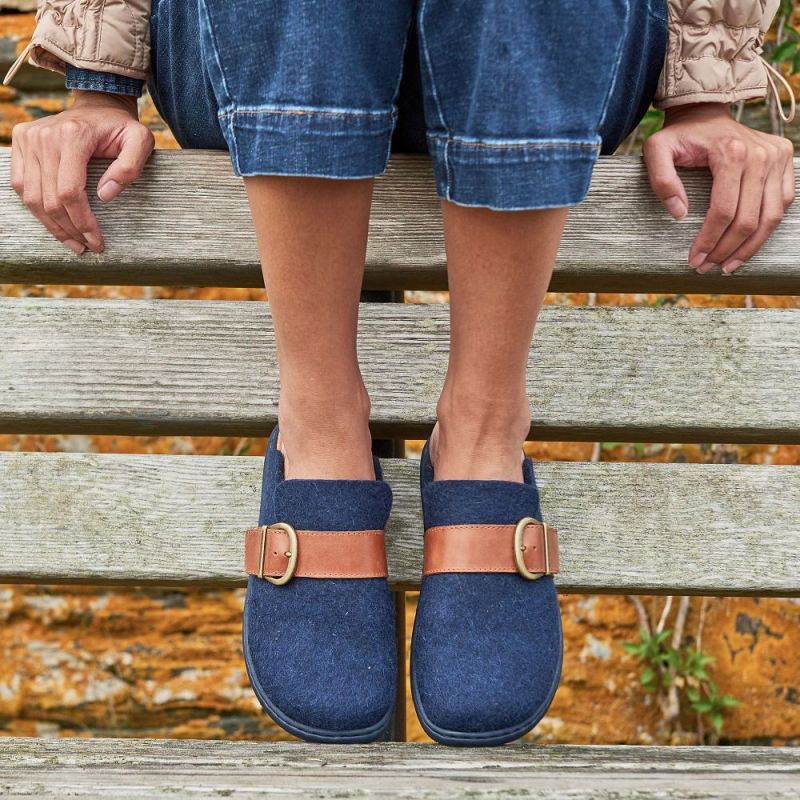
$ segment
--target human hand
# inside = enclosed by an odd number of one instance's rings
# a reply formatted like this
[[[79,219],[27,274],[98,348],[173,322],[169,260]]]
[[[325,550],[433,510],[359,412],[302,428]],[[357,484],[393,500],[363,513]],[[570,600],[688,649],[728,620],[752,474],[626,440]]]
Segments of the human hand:
[[[779,224],[795,196],[795,183],[792,142],[786,138],[754,130],[737,122],[731,117],[727,105],[720,103],[700,103],[666,109],[664,127],[644,142],[643,153],[652,189],[672,216],[679,219],[688,212],[688,197],[675,167],[708,167],[712,174],[710,205],[704,221],[689,251],[688,263],[700,273],[706,273],[719,263],[723,273],[730,274],[756,253]]]
[[[98,253],[104,249],[104,240],[97,220],[89,205],[86,188],[88,161],[94,157],[115,158],[97,184],[97,195],[104,202],[110,201],[139,176],[154,146],[154,138],[148,128],[138,122],[136,98],[99,92],[76,91],[74,104],[66,111],[38,120],[15,125],[12,134],[11,184],[26,206],[53,236],[78,255],[89,249]]]

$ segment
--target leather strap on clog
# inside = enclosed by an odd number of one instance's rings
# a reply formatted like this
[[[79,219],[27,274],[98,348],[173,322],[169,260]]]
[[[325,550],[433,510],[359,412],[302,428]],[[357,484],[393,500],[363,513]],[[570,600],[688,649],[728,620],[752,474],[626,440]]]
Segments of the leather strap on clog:
[[[557,529],[530,517],[525,517],[516,524],[485,524],[436,526],[426,529],[425,536],[423,575],[442,573],[466,572],[495,573],[499,572],[516,573],[530,580],[557,573],[559,569],[559,555]]]
[[[369,578],[386,577],[388,573],[383,530],[349,531],[325,531],[297,530],[285,523],[276,523],[249,530],[245,532],[245,571],[249,574],[262,578],[276,585],[283,585],[294,577],[315,578]]]

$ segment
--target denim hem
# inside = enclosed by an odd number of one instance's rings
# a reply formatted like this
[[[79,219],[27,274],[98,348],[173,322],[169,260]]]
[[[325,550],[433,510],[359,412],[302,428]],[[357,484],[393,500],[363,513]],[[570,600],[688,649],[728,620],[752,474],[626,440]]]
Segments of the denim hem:
[[[529,210],[569,206],[579,204],[587,194],[601,145],[599,137],[580,139],[484,139],[450,136],[432,131],[427,137],[439,196],[458,205],[488,208],[494,210]]]
[[[219,112],[218,117],[231,154],[234,171],[238,176],[259,175],[287,175],[341,179],[353,179],[373,177],[382,173],[386,167],[397,111],[376,111],[357,109],[260,106],[256,107],[238,107]]]
[[[112,73],[102,72],[79,68],[67,64],[65,83],[65,88],[86,91],[95,91],[137,97],[141,96],[145,84],[142,80]]]

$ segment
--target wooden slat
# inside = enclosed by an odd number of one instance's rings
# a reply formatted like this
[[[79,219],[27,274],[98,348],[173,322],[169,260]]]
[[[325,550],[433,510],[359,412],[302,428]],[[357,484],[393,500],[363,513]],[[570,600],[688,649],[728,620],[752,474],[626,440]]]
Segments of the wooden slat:
[[[257,522],[262,460],[255,457],[191,457],[0,453],[0,582],[242,585],[242,532]],[[546,519],[560,530],[563,569],[557,583],[564,592],[657,593],[791,596],[800,594],[800,467],[774,466],[541,462],[536,467]],[[395,499],[388,529],[390,578],[395,587],[410,587],[420,583],[422,534],[417,461],[389,459],[382,462]]]
[[[394,744],[343,746],[273,742],[248,742],[90,739],[4,739],[0,771],[0,789],[15,797],[107,797],[136,799],[190,797],[406,798],[437,799],[463,797],[477,798],[534,797],[544,800],[614,800],[726,798],[730,800],[789,800],[797,797],[800,783],[800,749],[761,747],[661,747],[541,746],[521,744],[491,749],[460,749],[421,744]]]
[[[76,257],[58,243],[32,218],[9,187],[9,150],[0,148],[0,282],[44,283],[263,286],[250,218],[242,185],[232,173],[227,152],[165,151],[154,153],[141,180],[107,207],[92,199],[106,234],[108,248],[104,254]],[[775,236],[736,277],[698,276],[686,265],[687,251],[707,209],[709,180],[705,170],[682,171],[690,199],[690,214],[681,222],[672,221],[652,195],[639,157],[601,157],[587,200],[571,212],[551,288],[560,291],[636,291],[800,294],[800,211],[795,204]],[[445,262],[439,203],[434,190],[430,165],[427,157],[397,156],[377,183],[367,261],[366,286],[370,288],[442,288],[446,284]],[[95,187],[105,165],[96,162],[90,170],[89,185]]]
[[[277,419],[278,377],[268,304],[259,302],[120,301],[0,299],[0,432],[265,434]],[[549,307],[544,310],[530,358],[529,381],[535,438],[634,441],[800,442],[800,311],[771,309],[585,308]],[[374,433],[396,437],[424,435],[432,425],[448,352],[448,307],[393,304],[363,304],[358,348],[372,402]]]

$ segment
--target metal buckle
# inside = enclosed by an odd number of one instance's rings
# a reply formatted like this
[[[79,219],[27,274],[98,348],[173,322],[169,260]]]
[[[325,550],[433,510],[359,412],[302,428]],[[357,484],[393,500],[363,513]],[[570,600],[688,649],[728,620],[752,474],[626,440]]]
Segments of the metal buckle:
[[[293,577],[297,563],[299,548],[298,536],[294,528],[287,523],[278,522],[261,527],[261,532],[258,577],[266,580],[274,585],[279,586],[286,584]],[[285,554],[289,560],[285,572],[280,577],[276,578],[264,574],[267,533],[270,528],[283,530],[289,537],[289,551]]]
[[[544,522],[531,517],[523,517],[516,525],[513,546],[515,563],[518,573],[523,577],[529,580],[535,580],[545,575],[552,574],[550,570],[550,555],[548,531],[548,525]],[[523,536],[525,528],[530,524],[536,524],[542,526],[543,532],[544,551],[545,559],[545,572],[531,572],[525,563],[523,554],[525,549],[523,542]]]

